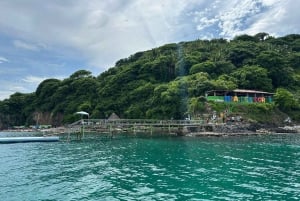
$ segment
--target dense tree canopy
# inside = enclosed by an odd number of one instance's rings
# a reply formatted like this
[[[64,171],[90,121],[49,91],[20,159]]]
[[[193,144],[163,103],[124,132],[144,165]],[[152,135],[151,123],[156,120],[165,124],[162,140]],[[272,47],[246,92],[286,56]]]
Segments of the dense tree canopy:
[[[37,87],[36,91],[30,94],[15,93],[8,99],[0,101],[0,128],[6,128],[13,125],[28,125],[36,122],[57,125],[73,122],[78,116],[74,115],[75,111],[83,110],[89,112],[92,118],[107,118],[113,111],[121,117],[127,118],[184,119],[188,113],[195,115],[202,111],[205,104],[201,101],[206,91],[217,89],[222,90],[230,90],[238,88],[262,90],[276,93],[275,100],[279,109],[287,111],[299,110],[300,82],[300,35],[293,34],[277,38],[273,37],[266,33],[259,33],[253,36],[247,35],[236,36],[231,42],[224,39],[202,40],[169,44],[143,52],[139,52],[116,62],[116,66],[95,77],[88,70],[79,70],[64,80],[52,79],[45,80]]]
[[[232,75],[237,81],[237,83],[240,88],[247,89],[251,89],[267,91],[272,91],[272,80],[268,77],[268,73],[267,69],[257,66],[243,66],[243,67],[239,69],[232,73]]]

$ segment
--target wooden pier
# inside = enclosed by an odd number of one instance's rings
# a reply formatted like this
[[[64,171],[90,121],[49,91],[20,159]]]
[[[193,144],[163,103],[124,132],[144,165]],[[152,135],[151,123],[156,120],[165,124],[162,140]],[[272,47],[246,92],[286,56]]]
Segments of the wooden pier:
[[[104,119],[82,119],[73,123],[68,126],[68,133],[71,134],[77,133],[77,139],[82,139],[86,133],[101,133],[105,134],[112,135],[120,133],[126,133],[135,135],[138,134],[148,134],[153,135],[158,133],[168,135],[178,135],[176,136],[184,135],[191,132],[209,132],[213,130],[213,126],[216,126],[216,123],[213,124],[204,122],[204,120],[162,120],[140,119],[116,119],[112,120]]]

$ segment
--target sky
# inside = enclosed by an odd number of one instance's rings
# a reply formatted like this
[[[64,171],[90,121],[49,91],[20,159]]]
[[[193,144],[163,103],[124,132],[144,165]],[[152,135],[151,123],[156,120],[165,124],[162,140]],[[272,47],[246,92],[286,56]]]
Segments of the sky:
[[[125,58],[137,52],[151,49],[169,43],[175,43],[200,39],[224,38],[229,40],[238,35],[245,34],[253,35],[260,32],[265,32],[276,37],[300,33],[300,11],[300,0],[175,0],[57,0],[0,0],[0,100],[4,100],[16,92],[27,93],[34,92],[39,84],[46,79],[52,78],[63,79],[68,77],[75,72],[82,69],[90,71],[95,76],[114,66],[119,59]]]

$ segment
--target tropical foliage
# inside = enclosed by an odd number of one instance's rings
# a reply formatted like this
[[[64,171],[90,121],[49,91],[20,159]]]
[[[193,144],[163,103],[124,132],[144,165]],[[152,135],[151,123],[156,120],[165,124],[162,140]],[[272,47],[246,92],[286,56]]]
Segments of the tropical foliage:
[[[300,35],[293,34],[277,38],[271,36],[266,33],[259,33],[254,36],[244,35],[238,36],[230,41],[224,39],[200,40],[175,44],[168,44],[158,48],[134,54],[127,58],[117,61],[115,66],[95,77],[89,71],[81,70],[76,72],[64,80],[52,79],[45,80],[37,87],[36,91],[30,94],[15,93],[8,99],[0,101],[0,128],[6,128],[13,125],[32,124],[36,122],[55,125],[59,125],[71,122],[78,118],[74,113],[80,110],[89,112],[91,118],[106,118],[113,112],[124,118],[184,119],[188,114],[193,115],[203,112],[207,106],[203,97],[206,91],[215,89],[228,90],[238,88],[260,90],[276,93],[275,97],[276,105],[279,109],[287,113],[299,111],[300,79]]]

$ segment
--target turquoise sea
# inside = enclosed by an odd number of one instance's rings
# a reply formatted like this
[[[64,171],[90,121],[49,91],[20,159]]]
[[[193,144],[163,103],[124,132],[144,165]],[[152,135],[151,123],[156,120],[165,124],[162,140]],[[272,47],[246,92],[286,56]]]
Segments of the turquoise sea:
[[[300,200],[300,134],[289,134],[285,135],[275,135],[232,137],[132,137],[120,136],[112,139],[99,137],[99,135],[87,135],[85,139],[81,141],[41,143],[0,144],[0,200],[6,201],[35,200],[75,200],[195,200]],[[1,137],[9,133],[0,133]]]

